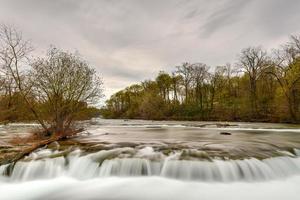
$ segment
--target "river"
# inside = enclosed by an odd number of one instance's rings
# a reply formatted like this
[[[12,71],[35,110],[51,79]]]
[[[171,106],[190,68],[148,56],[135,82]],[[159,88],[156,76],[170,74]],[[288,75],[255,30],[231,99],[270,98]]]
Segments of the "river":
[[[0,192],[2,200],[45,199],[124,199],[128,200],[155,199],[159,200],[228,199],[281,199],[295,200],[300,198],[299,188],[300,182],[300,126],[283,124],[252,123],[208,122],[152,121],[134,120],[112,120],[94,119],[80,123],[86,130],[78,137],[65,141],[49,145],[34,152],[13,166],[9,164],[0,166]],[[39,127],[35,124],[10,124],[5,126],[0,126],[0,138],[2,142],[6,142],[14,135],[24,135]]]

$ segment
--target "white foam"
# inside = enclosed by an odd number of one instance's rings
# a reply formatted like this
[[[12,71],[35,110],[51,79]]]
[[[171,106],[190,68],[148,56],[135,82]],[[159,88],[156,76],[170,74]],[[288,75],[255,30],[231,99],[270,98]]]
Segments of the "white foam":
[[[10,200],[20,200],[43,199],[53,200],[56,199],[68,199],[79,200],[90,199],[105,200],[109,199],[120,200],[165,200],[169,199],[176,200],[197,200],[201,199],[208,200],[217,200],[221,199],[228,200],[281,200],[285,199],[292,200],[299,200],[299,194],[300,177],[296,176],[285,180],[256,183],[246,183],[238,182],[229,184],[221,183],[184,182],[159,177],[121,178],[114,177],[112,178],[101,178],[82,181],[71,179],[66,177],[62,177],[55,179],[34,181],[21,183],[6,184],[0,183],[0,189],[1,199]]]
[[[179,152],[173,154],[167,157],[160,153],[155,151],[151,148],[147,147],[138,151],[132,148],[119,148],[111,150],[103,151],[82,156],[80,149],[69,154],[67,158],[62,157],[52,158],[42,158],[35,156],[36,160],[18,162],[15,166],[10,179],[14,181],[25,181],[38,179],[51,178],[62,176],[67,176],[82,180],[105,176],[151,176],[156,175],[169,178],[183,180],[209,182],[223,182],[246,181],[264,181],[280,179],[300,174],[300,157],[291,157],[287,156],[277,157],[260,160],[253,158],[241,160],[223,160],[203,161],[179,160]],[[50,154],[45,149],[38,156],[44,156]],[[4,171],[4,167],[0,167],[0,171]]]

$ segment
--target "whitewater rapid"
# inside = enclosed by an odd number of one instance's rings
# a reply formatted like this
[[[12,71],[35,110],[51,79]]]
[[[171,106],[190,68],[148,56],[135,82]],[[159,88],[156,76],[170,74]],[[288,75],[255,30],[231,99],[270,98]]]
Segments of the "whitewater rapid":
[[[295,155],[277,157],[260,160],[253,158],[237,160],[226,160],[214,159],[210,161],[202,160],[180,160],[180,153],[175,153],[169,156],[165,156],[149,147],[136,151],[132,148],[122,148],[86,154],[80,150],[71,151],[67,156],[58,156],[61,152],[45,149],[34,153],[22,161],[17,162],[13,169],[11,165],[0,166],[0,188],[1,200],[34,200],[45,199],[54,200],[65,199],[82,200],[86,199],[115,200],[194,200],[205,199],[210,200],[223,199],[238,200],[242,199],[283,200],[281,199],[299,200],[300,170],[300,163],[299,150],[295,150]]]
[[[9,200],[72,199],[77,200],[93,199],[108,200],[213,200],[221,199],[230,200],[284,200],[300,200],[299,190],[300,178],[299,128],[287,129],[272,129],[268,127],[255,129],[247,126],[222,128],[209,125],[203,128],[194,126],[151,124],[144,125],[139,122],[132,125],[123,125],[119,122],[103,126],[98,124],[90,126],[89,133],[70,143],[63,143],[47,146],[36,151],[14,164],[0,165],[0,200]],[[18,132],[21,125],[16,128],[4,127],[0,130],[3,139],[7,138],[9,133],[13,131]],[[221,135],[220,131],[228,131],[233,135],[227,136]]]
[[[274,157],[261,160],[255,158],[251,158],[239,160],[223,160],[219,159],[205,160],[181,160],[183,152],[179,152],[166,156],[160,152],[155,151],[150,147],[148,147],[138,150],[128,148],[119,148],[111,150],[104,150],[94,153],[87,154],[79,150],[72,151],[66,156],[58,156],[61,152],[46,149],[35,153],[28,157],[24,161],[20,161],[13,165],[0,166],[0,173],[4,179],[6,174],[10,175],[5,178],[11,181],[28,181],[40,179],[47,179],[65,176],[81,180],[103,177],[110,177],[117,176],[121,177],[142,176],[157,176],[174,179],[190,181],[218,182],[253,181],[265,181],[286,178],[291,176],[300,174],[300,157],[297,155]],[[201,153],[194,150],[192,154]],[[294,151],[298,153],[299,149]],[[185,151],[184,155],[188,154]]]

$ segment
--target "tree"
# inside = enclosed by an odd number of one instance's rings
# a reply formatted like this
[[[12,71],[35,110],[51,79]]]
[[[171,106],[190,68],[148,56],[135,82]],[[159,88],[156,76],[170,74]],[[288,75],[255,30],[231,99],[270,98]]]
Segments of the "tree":
[[[19,102],[19,97],[21,97],[32,114],[35,120],[37,120],[44,130],[45,134],[55,134],[62,135],[68,132],[73,122],[87,106],[92,104],[96,99],[102,95],[102,80],[97,76],[96,71],[78,56],[53,48],[49,52],[46,58],[39,58],[31,62],[29,58],[29,55],[33,49],[28,41],[23,39],[21,32],[10,26],[2,25],[0,28],[0,59],[1,73],[5,75],[4,87],[10,96],[14,98]]]
[[[170,75],[162,71],[161,71],[156,78],[156,81],[158,86],[160,90],[161,96],[162,94],[163,99],[165,102],[169,102],[170,100],[170,93],[172,81]]]
[[[291,36],[290,40],[287,44],[283,45],[280,50],[274,52],[274,61],[273,66],[269,68],[268,72],[276,78],[282,90],[287,101],[289,113],[291,118],[294,122],[298,121],[300,116],[299,116],[300,97],[299,92],[300,94],[300,36]]]
[[[243,49],[239,56],[239,62],[238,64],[249,78],[250,94],[251,109],[252,117],[254,117],[258,114],[257,95],[257,82],[259,78],[260,78],[264,71],[268,66],[268,59],[267,52],[260,47],[248,47],[250,48]]]
[[[219,66],[215,69],[214,73],[210,74],[209,75],[210,94],[210,108],[209,110],[210,114],[212,113],[214,109],[214,105],[215,101],[217,95],[222,95],[222,93],[225,89],[226,83],[225,74],[227,69],[224,67]]]
[[[32,48],[29,41],[23,39],[21,32],[11,26],[1,25],[0,30],[0,42],[1,44],[0,49],[1,67],[5,74],[13,80],[15,84],[18,91],[37,120],[46,132],[48,132],[48,129],[45,123],[38,114],[28,96],[31,86],[26,84],[23,73],[20,68],[20,65],[24,65],[28,58],[29,53],[34,49]]]
[[[152,92],[148,93],[145,94],[141,100],[139,107],[140,117],[143,117],[141,118],[149,120],[151,119],[160,120],[165,118],[165,114],[164,111],[165,107],[165,103],[163,99],[156,93]]]
[[[87,62],[83,60],[77,55],[60,50],[56,48],[51,48],[45,58],[39,58],[31,64],[30,78],[30,82],[32,86],[31,91],[34,94],[35,100],[39,105],[43,105],[42,115],[45,120],[51,125],[50,130],[58,134],[64,134],[69,130],[76,117],[86,106],[88,104],[90,105],[97,102],[97,101],[102,95],[102,81],[93,68],[91,68]]]
[[[133,118],[154,119],[204,120],[264,121],[273,122],[299,122],[300,118],[300,36],[292,36],[289,42],[280,49],[277,54],[277,58],[269,56],[266,51],[259,47],[249,47],[240,52],[237,68],[233,69],[229,63],[224,66],[216,67],[214,71],[209,68],[206,64],[200,63],[184,63],[175,71],[170,74],[164,72],[160,72],[154,81],[149,80],[141,83],[142,88],[136,95],[130,94],[130,99],[136,99],[130,105],[130,109],[134,109],[139,108],[140,112],[132,116],[126,115]],[[117,105],[122,98],[117,98],[114,94],[109,101]],[[112,113],[115,111],[107,109],[106,113]],[[168,101],[168,97],[174,98]]]
[[[205,87],[204,89],[205,82],[210,74],[208,72],[209,68],[206,64],[200,63],[196,63],[192,65],[192,79],[195,86],[195,99],[198,106],[200,106],[200,109],[203,114],[204,100],[204,93]]]
[[[171,87],[173,91],[173,99],[174,103],[178,103],[178,97],[180,86],[182,82],[182,76],[178,75],[174,72],[173,72],[171,76]]]
[[[189,91],[191,86],[193,75],[193,68],[191,64],[187,63],[183,63],[182,65],[177,67],[177,72],[182,78],[182,82],[184,87],[185,95],[185,103],[187,104],[189,100]]]

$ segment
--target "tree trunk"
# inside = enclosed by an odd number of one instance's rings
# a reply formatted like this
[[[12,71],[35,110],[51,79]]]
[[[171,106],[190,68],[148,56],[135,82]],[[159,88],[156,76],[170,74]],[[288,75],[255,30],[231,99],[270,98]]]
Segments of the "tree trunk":
[[[294,102],[291,96],[288,96],[288,107],[290,115],[292,122],[297,122],[297,118],[296,113],[294,109]]]

